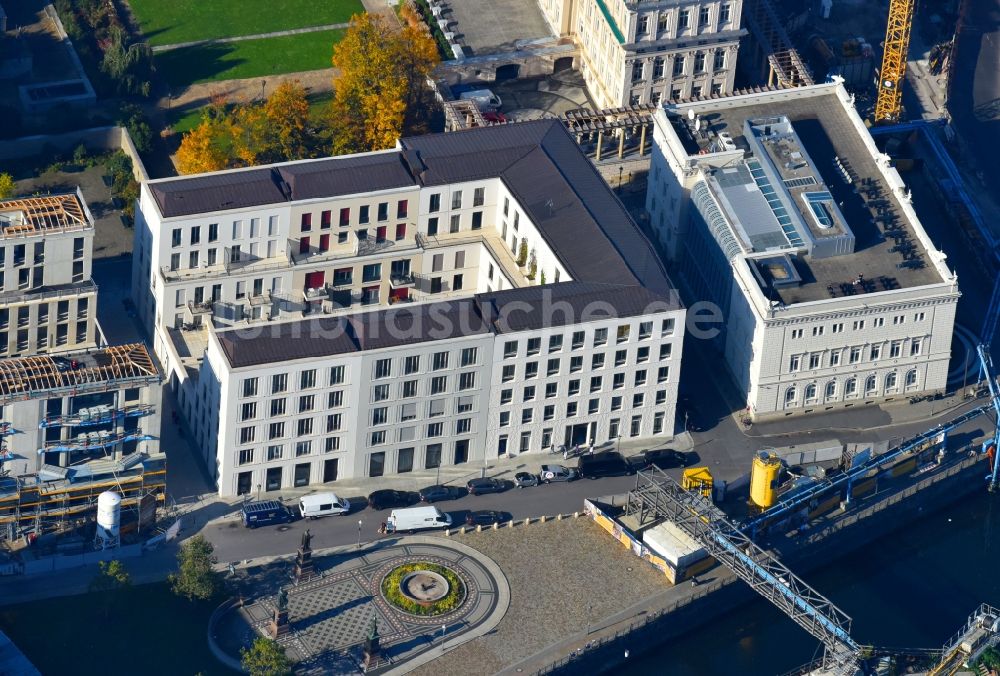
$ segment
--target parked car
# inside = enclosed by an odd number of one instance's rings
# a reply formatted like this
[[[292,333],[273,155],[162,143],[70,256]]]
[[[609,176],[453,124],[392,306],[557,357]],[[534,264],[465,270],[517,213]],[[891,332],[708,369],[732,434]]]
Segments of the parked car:
[[[263,526],[282,524],[288,523],[294,520],[294,515],[288,507],[276,500],[265,500],[267,501],[252,502],[242,506],[241,515],[244,526],[251,529]]]
[[[429,506],[423,506],[393,510],[386,521],[386,532],[390,533],[399,532],[405,532],[412,533],[418,530],[445,528],[451,525],[452,521],[450,515],[441,512],[437,507]]]
[[[513,486],[512,482],[502,480],[494,478],[476,478],[468,481],[467,486],[468,493],[472,495],[478,495],[501,492],[507,490]]]
[[[543,483],[547,483],[563,481],[571,481],[579,478],[579,472],[575,469],[566,467],[561,465],[547,464],[541,466],[539,474],[539,478]]]
[[[322,492],[314,494],[302,496],[298,506],[300,514],[303,518],[313,519],[333,515],[346,515],[350,512],[351,504],[347,499],[341,498],[331,492]]]
[[[491,510],[480,510],[471,512],[466,516],[466,524],[470,526],[491,526],[496,523],[506,523],[512,520],[512,515],[506,512]]]
[[[669,448],[645,451],[636,457],[637,465],[642,468],[647,468],[653,466],[663,469],[687,467],[690,463],[688,454]]]
[[[480,89],[461,93],[458,99],[473,101],[481,111],[485,112],[498,110],[502,105],[502,100],[495,93],[488,89]]]
[[[538,486],[540,482],[538,475],[527,472],[518,472],[514,477],[514,483],[519,488]]]
[[[423,488],[419,492],[419,498],[421,502],[431,503],[443,500],[449,500],[456,499],[468,493],[459,487],[440,485],[434,485]]]
[[[634,469],[617,451],[605,451],[603,452],[584,455],[579,458],[577,470],[581,476],[590,479],[613,476],[622,476],[634,473]]]
[[[419,502],[420,498],[418,493],[409,491],[400,491],[388,489],[383,489],[371,493],[368,497],[368,506],[375,510],[380,510],[388,508],[407,507],[415,504]]]

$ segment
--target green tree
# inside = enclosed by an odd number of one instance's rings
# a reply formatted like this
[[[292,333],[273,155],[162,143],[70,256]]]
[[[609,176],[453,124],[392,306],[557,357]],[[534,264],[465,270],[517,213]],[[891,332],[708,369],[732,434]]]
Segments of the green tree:
[[[105,619],[110,617],[112,609],[117,601],[121,591],[131,586],[131,578],[124,565],[119,560],[112,560],[108,562],[99,562],[99,572],[90,582],[88,590],[93,593],[97,593],[102,596],[101,603]]]
[[[291,666],[282,646],[273,640],[263,637],[257,637],[250,648],[241,648],[241,667],[252,676],[285,676],[291,673]]]
[[[149,81],[151,52],[148,44],[139,42],[128,44],[128,35],[122,27],[115,25],[108,32],[107,45],[104,49],[100,69],[114,81],[119,93],[126,94],[137,94],[148,98],[151,86]]]
[[[216,560],[214,556],[214,547],[205,537],[199,534],[185,542],[178,553],[178,572],[167,577],[173,592],[190,600],[198,599],[203,600],[210,599],[218,593],[221,583],[219,574],[212,567]]]
[[[136,150],[140,153],[150,152],[152,145],[153,135],[147,119],[141,108],[133,104],[125,104],[120,107],[118,118],[118,124],[125,127],[128,131]]]
[[[8,173],[0,173],[0,199],[7,199],[13,196],[16,190],[16,186],[12,176]]]

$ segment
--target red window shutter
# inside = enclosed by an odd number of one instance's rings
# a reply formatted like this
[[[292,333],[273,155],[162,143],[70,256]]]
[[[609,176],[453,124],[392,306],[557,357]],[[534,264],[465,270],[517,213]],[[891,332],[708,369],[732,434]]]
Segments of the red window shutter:
[[[387,230],[387,226],[378,226],[376,232],[376,241],[382,242],[386,240]]]
[[[396,241],[405,239],[406,233],[406,223],[400,223],[402,224],[397,224],[396,229],[395,237]]]
[[[319,247],[319,251],[329,251],[330,235],[328,234],[324,234],[320,236]]]

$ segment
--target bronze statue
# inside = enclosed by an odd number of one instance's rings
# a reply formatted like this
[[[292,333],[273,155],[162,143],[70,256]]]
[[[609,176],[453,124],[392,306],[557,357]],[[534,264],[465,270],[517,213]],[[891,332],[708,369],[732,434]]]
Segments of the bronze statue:
[[[302,534],[301,543],[301,549],[304,551],[309,551],[312,538],[309,528]]]
[[[277,607],[278,611],[283,611],[287,610],[288,604],[288,599],[286,590],[282,586],[279,590],[277,597]]]

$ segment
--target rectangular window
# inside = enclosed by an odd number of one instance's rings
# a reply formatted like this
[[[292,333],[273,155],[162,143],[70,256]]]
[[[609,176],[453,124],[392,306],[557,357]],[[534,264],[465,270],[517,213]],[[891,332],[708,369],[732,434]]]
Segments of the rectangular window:
[[[441,193],[430,194],[429,201],[429,212],[434,213],[440,211],[440,207]]]
[[[476,373],[474,372],[469,372],[461,373],[459,377],[459,390],[462,391],[472,389],[475,387],[475,379]]]
[[[247,402],[242,405],[241,410],[241,414],[240,421],[253,420],[256,416],[256,402]]]
[[[327,417],[327,427],[326,431],[331,432],[338,431],[342,429],[342,415],[338,413],[339,414],[329,414]]]
[[[590,392],[592,393],[600,391],[602,388],[602,376],[593,376],[590,380]]]
[[[890,345],[890,358],[897,358],[901,355],[902,341],[896,340],[898,341],[893,341]]]
[[[922,342],[919,339],[913,339],[910,344],[910,357],[919,356],[921,353]]]
[[[297,432],[296,436],[307,436],[313,433],[313,418],[303,418],[297,420]]]
[[[560,361],[557,357],[556,359],[549,359],[547,363],[547,376],[553,376],[558,374],[560,369]]]
[[[380,430],[371,433],[370,438],[370,445],[375,446],[384,445],[386,442],[386,430]]]
[[[537,355],[540,351],[541,342],[541,338],[536,337],[534,338],[529,338],[527,345],[527,356]]]
[[[512,358],[517,356],[518,349],[518,345],[517,341],[506,341],[504,347],[504,359]]]
[[[607,343],[608,332],[608,328],[600,328],[595,330],[594,339],[594,346],[601,346]]]
[[[525,379],[532,379],[538,376],[538,361],[534,362],[530,362],[525,365]]]
[[[391,359],[378,359],[375,364],[374,378],[377,379],[387,378],[391,376]]]
[[[376,453],[372,453],[369,458],[369,477],[378,477],[383,476],[385,468],[385,452],[378,452]]]
[[[522,424],[528,424],[532,422],[533,414],[533,409],[527,408],[522,410],[522,416],[521,420]]]
[[[873,344],[870,349],[870,360],[874,361],[879,359],[881,355],[881,351],[882,345],[880,344]]]
[[[316,386],[316,369],[309,369],[301,372],[300,377],[300,385],[299,389],[303,390],[311,388]]]
[[[388,407],[378,407],[373,409],[372,410],[372,420],[371,424],[374,426],[383,425],[388,423]]]
[[[460,230],[461,214],[455,214],[450,217],[449,233],[458,233]]]
[[[523,401],[531,401],[535,399],[536,390],[535,386],[526,386],[523,390]]]
[[[810,354],[809,367],[811,369],[816,369],[820,367],[821,359],[821,355],[817,353]]]
[[[433,354],[432,363],[432,370],[440,370],[448,368],[448,359],[449,353],[443,351],[441,352],[437,352]]]
[[[430,444],[426,447],[425,456],[425,469],[433,469],[441,465],[442,444]]]
[[[605,363],[605,353],[599,353],[592,356],[592,369],[600,369],[604,367]]]
[[[471,230],[479,230],[482,228],[483,216],[483,212],[479,211],[472,212],[471,225]]]
[[[405,381],[402,386],[401,397],[404,398],[411,398],[417,396],[417,382],[419,381],[413,380]]]
[[[583,356],[575,356],[571,357],[569,369],[570,373],[575,373],[581,371],[583,367]]]
[[[238,453],[238,465],[245,465],[253,462],[254,449],[241,449]]]
[[[373,390],[373,401],[378,402],[387,400],[389,397],[389,384],[382,384],[374,387]]]
[[[255,439],[255,427],[251,426],[241,427],[239,433],[239,444],[246,444],[253,443]]]
[[[447,376],[439,376],[431,379],[431,395],[445,393],[447,389]]]
[[[247,378],[243,380],[243,392],[242,396],[245,397],[256,396],[258,389],[258,378]]]
[[[583,349],[585,342],[585,331],[577,331],[572,334],[571,348],[572,350]]]
[[[507,365],[503,367],[501,381],[504,382],[508,382],[514,379],[515,375],[515,365]]]
[[[303,213],[301,216],[301,231],[306,232],[311,231],[312,223],[312,213]],[[342,216],[343,218],[343,210],[341,210]],[[234,239],[236,238],[234,234]],[[348,212],[349,215],[349,209]]]
[[[500,404],[503,405],[509,404],[512,400],[513,389],[502,389],[500,395]]]
[[[466,367],[471,366],[476,364],[477,360],[478,349],[474,347],[472,348],[464,348],[461,352],[461,366]]]
[[[273,417],[284,415],[286,411],[286,399],[282,397],[270,400],[270,415]]]
[[[388,220],[388,202],[380,202],[377,206],[377,221],[381,222]]]
[[[329,377],[329,385],[336,385],[344,383],[345,367],[343,366],[335,366],[330,368]]]
[[[311,440],[305,440],[301,441],[297,441],[295,447],[295,453],[296,457],[306,456],[310,454],[312,450],[312,444]]]
[[[397,218],[406,218],[408,215],[408,200],[399,200],[397,203]]]
[[[406,357],[404,361],[404,374],[407,375],[419,372],[420,357],[417,355]]]

